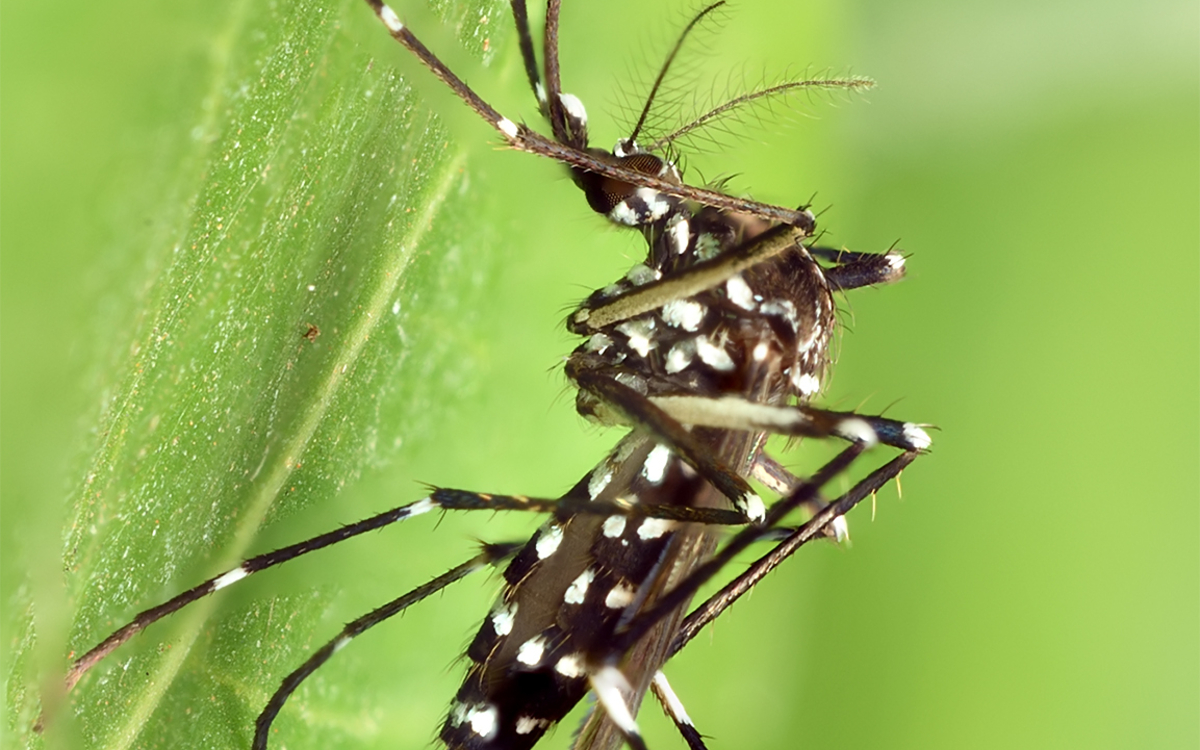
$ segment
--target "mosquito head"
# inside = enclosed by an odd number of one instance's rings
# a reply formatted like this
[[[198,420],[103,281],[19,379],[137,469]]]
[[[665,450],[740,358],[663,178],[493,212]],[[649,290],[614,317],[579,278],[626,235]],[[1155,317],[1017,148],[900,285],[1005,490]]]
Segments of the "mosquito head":
[[[655,189],[641,186],[635,182],[616,179],[574,167],[572,171],[573,179],[584,193],[590,207],[616,224],[637,227],[654,224],[664,219],[682,202],[681,198],[665,194]],[[622,140],[618,142],[612,153],[590,148],[588,153],[600,161],[674,184],[681,184],[682,178],[676,166],[671,162],[642,150],[634,143]]]

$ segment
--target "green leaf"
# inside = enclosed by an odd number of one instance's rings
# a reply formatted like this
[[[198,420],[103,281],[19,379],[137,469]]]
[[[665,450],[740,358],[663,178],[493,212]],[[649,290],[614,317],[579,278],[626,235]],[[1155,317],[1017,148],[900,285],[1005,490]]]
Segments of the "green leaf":
[[[79,654],[137,611],[245,558],[366,512],[337,509],[340,492],[367,470],[419,452],[477,387],[488,355],[473,300],[488,295],[495,269],[496,208],[486,179],[467,170],[467,153],[420,103],[393,64],[374,61],[361,40],[382,39],[381,49],[401,57],[362,3],[238,4],[212,42],[207,97],[173,181],[180,200],[141,259],[148,271],[128,338],[67,528],[71,650]],[[255,717],[280,679],[338,627],[323,610],[372,607],[471,553],[468,542],[440,558],[422,541],[436,521],[403,537],[405,564],[416,570],[410,581],[374,580],[383,565],[358,568],[370,593],[341,602],[336,589],[352,582],[319,575],[320,562],[303,564],[244,594],[231,591],[187,608],[124,647],[78,686],[69,708],[83,748],[247,746]],[[371,682],[332,669],[295,697],[279,725],[287,746],[324,747],[350,735],[363,743],[427,739],[452,690],[407,695],[407,711],[390,711],[376,694],[346,688]],[[503,7],[453,7],[463,40],[491,33],[479,20],[508,25]],[[325,505],[324,519],[307,519],[302,530],[259,539],[265,528],[314,504]],[[411,483],[373,497],[375,511],[420,498],[420,488]],[[408,669],[437,675],[460,647],[453,638],[440,656]],[[442,451],[469,454],[470,439]]]

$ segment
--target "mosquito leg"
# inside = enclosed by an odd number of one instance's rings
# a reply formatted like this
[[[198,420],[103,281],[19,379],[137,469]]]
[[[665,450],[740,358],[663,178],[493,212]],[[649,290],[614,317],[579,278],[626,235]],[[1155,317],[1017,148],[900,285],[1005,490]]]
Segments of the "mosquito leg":
[[[846,468],[867,448],[859,443],[849,447],[828,463],[807,482],[803,482],[786,498],[775,504],[767,514],[764,525],[749,527],[732,538],[728,544],[663,597],[615,633],[613,638],[601,651],[590,656],[588,662],[606,665],[592,675],[592,684],[609,718],[633,748],[644,747],[621,691],[614,684],[625,679],[613,664],[661,621],[694,595],[697,590],[714,576],[738,554],[755,542],[771,536],[775,531],[772,527],[794,509],[816,497],[820,487]],[[847,495],[805,526],[810,529],[822,529],[836,515],[844,514],[860,499]],[[703,744],[692,744],[693,737],[684,726],[679,726],[692,748],[700,748]],[[868,489],[869,479],[860,483],[859,490]],[[918,454],[910,452],[904,466]],[[600,675],[608,675],[606,682],[597,679]],[[891,463],[899,471],[898,460]],[[699,742],[698,734],[693,738]]]
[[[809,254],[835,265],[824,269],[825,277],[833,289],[842,291],[864,287],[893,283],[903,278],[906,272],[904,255],[892,249],[882,253],[867,253],[820,247],[809,247]]]
[[[704,396],[658,396],[647,399],[673,418],[684,424],[795,436],[823,437],[834,436],[849,440],[868,440],[864,430],[872,431],[878,442],[905,450],[922,451],[930,447],[932,440],[922,426],[912,423],[875,416],[858,415],[852,412],[836,412],[802,405],[776,406],[754,402],[738,396],[729,396],[716,398]]]
[[[515,510],[541,512],[554,515],[561,521],[578,514],[640,518],[655,518],[713,525],[743,525],[747,519],[743,513],[715,508],[695,508],[686,506],[662,504],[645,504],[628,501],[615,501],[593,500],[568,496],[558,499],[531,498],[526,496],[498,495],[446,488],[437,488],[429,496],[439,506],[456,510]]]
[[[750,478],[755,479],[783,498],[788,495],[804,481],[790,472],[760,448],[755,454],[750,473]],[[848,524],[844,517],[838,516],[825,528],[826,536],[835,541],[839,542],[849,538]],[[813,501],[802,506],[811,515],[815,515],[826,507],[826,503],[819,498],[815,497]]]
[[[668,715],[672,719],[680,733],[691,750],[707,750],[706,746],[687,713],[682,703],[671,687],[664,673],[660,670],[656,672],[651,684],[651,689]]]
[[[625,738],[627,743],[632,750],[648,750],[625,696],[633,691],[627,680],[617,667],[609,665],[602,667],[597,671],[589,675],[589,681],[598,701],[614,724]]]
[[[751,477],[759,482],[780,496],[786,496],[802,481],[798,476],[794,475],[764,451],[760,449],[756,454],[754,462],[751,467]]]
[[[541,78],[533,43],[525,0],[510,0],[525,71],[540,108],[545,116],[549,116],[546,106],[546,93]]]
[[[72,663],[65,680],[67,693],[71,690],[83,675],[109,654],[133,636],[159,620],[206,596],[214,593],[255,573],[351,538],[430,511],[440,506],[427,498],[420,501],[399,507],[298,543],[248,559],[236,568],[209,579],[162,604],[139,613],[129,623],[115,631],[100,643]]]
[[[521,548],[522,543],[506,544],[487,544],[479,555],[346,625],[340,633],[317,651],[297,669],[287,676],[256,720],[252,750],[266,750],[270,726],[291,694],[314,672],[340,650],[365,631],[457,581],[476,571],[505,560]]]
[[[366,0],[394,39],[414,54],[426,67],[493,128],[503,135],[509,145],[518,150],[554,159],[561,163],[623,182],[655,190],[716,208],[758,216],[772,222],[793,225],[809,236],[815,227],[815,217],[806,209],[791,209],[730,196],[714,191],[681,184],[636,171],[630,168],[602,161],[582,150],[545,137],[503,116],[454,74],[404,26],[395,12],[381,0]],[[556,98],[548,95],[548,103],[552,105]]]
[[[802,230],[786,225],[781,225],[772,228],[731,250],[708,260],[699,262],[680,272],[648,283],[615,297],[604,298],[594,295],[569,317],[568,330],[581,335],[589,335],[607,327],[660,308],[672,301],[688,298],[721,285],[740,272],[766,261],[795,246],[806,235]]]
[[[734,507],[745,515],[746,520],[753,521],[761,520],[764,512],[762,501],[741,476],[720,461],[685,427],[639,392],[604,373],[590,370],[569,360],[566,368],[568,377],[575,381],[578,387],[600,401],[598,408],[608,407],[622,415],[628,423],[649,431],[660,442],[665,444],[681,457],[733,503]]]
[[[559,21],[561,0],[548,0],[544,29],[543,52],[543,63],[549,119],[554,137],[559,143],[566,144],[578,149],[587,149],[586,120],[581,122],[576,119],[576,112],[569,113],[564,101],[561,80],[561,72],[558,51],[558,41]]]
[[[727,544],[706,562],[696,567],[690,575],[648,609],[643,611],[616,634],[606,651],[597,661],[601,663],[623,654],[658,623],[691,598],[698,589],[720,572],[738,554],[772,532],[771,528],[793,510],[816,497],[822,486],[845,469],[868,448],[865,443],[855,443],[837,455],[808,480],[795,489],[792,494],[776,503],[767,511],[763,524],[748,527],[731,538]],[[840,502],[828,507],[802,528],[820,529],[836,515],[843,515],[859,498],[852,503]]]
[[[65,678],[66,692],[70,691],[89,670],[129,639],[159,620],[204,597],[257,573],[309,553],[433,510],[515,510],[552,513],[560,512],[560,501],[535,499],[518,496],[491,495],[450,490],[435,490],[431,496],[286,547],[248,559],[235,568],[213,577],[161,604],[143,611],[72,663]],[[629,509],[615,503],[596,506],[595,511],[609,515],[644,515],[648,517],[665,517],[704,523],[729,524],[744,523],[744,515],[714,508],[710,513],[698,512],[690,514],[688,509],[682,508],[677,511],[665,506]],[[565,507],[592,512],[591,508],[577,508],[569,502]]]
[[[712,621],[795,551],[813,539],[824,536],[823,529],[837,518],[842,517],[857,504],[880,489],[888,482],[898,477],[901,472],[921,454],[915,451],[908,451],[898,456],[860,481],[849,491],[821,511],[770,552],[751,565],[748,569],[694,610],[686,617],[669,651],[672,656],[683,648],[702,628]]]
[[[573,358],[566,366],[567,374],[583,392],[597,401],[585,407],[600,415],[610,412],[627,423],[645,429],[676,452],[753,521],[762,519],[762,502],[742,477],[714,457],[684,425],[711,427],[786,435],[821,437],[835,436],[868,447],[880,442],[905,450],[923,451],[932,444],[928,434],[919,425],[884,418],[828,411],[804,406],[777,407],[753,402],[740,397],[665,396],[648,397],[620,381],[618,373],[589,366],[586,362]]]

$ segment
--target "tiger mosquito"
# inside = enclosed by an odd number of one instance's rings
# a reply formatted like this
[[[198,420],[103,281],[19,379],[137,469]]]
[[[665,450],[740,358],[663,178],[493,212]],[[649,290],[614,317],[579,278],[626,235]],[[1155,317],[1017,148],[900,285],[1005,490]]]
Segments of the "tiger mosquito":
[[[540,68],[524,0],[510,0],[525,70],[552,138],[502,116],[445,66],[381,0],[366,0],[391,35],[502,136],[507,146],[553,159],[566,166],[593,211],[645,235],[648,257],[616,282],[593,293],[568,317],[567,328],[585,339],[566,360],[566,374],[577,390],[576,409],[590,420],[631,430],[606,457],[559,499],[543,499],[437,488],[421,500],[252,559],[138,615],[70,665],[66,690],[121,644],[159,619],[251,575],[363,533],[436,510],[520,510],[552,516],[525,544],[486,544],[474,558],[352,622],[285,679],[257,719],[252,748],[266,748],[273,720],[302,681],[358,635],[471,572],[507,561],[504,590],[467,650],[469,669],[439,734],[451,749],[516,750],[532,747],[591,690],[598,700],[576,739],[575,748],[645,747],[634,717],[646,692],[652,690],[692,750],[706,746],[662,672],[663,665],[701,630],[799,547],[817,538],[843,539],[846,512],[890,481],[930,446],[928,434],[918,424],[809,406],[829,366],[828,345],[837,325],[834,292],[898,281],[906,272],[900,252],[853,252],[814,245],[816,218],[806,206],[788,209],[686,184],[670,153],[680,136],[738,107],[805,88],[857,88],[872,85],[864,78],[801,80],[762,88],[732,100],[646,146],[637,141],[657,90],[688,33],[723,2],[703,8],[685,28],[658,74],[636,127],[609,152],[590,146],[584,104],[562,89],[558,55],[559,0],[548,0]],[[764,446],[769,435],[842,439],[849,446],[809,478],[796,477],[768,455]],[[902,451],[831,502],[821,497],[822,487],[878,442]],[[776,546],[689,614],[692,596],[749,545],[766,539]],[[750,486],[752,479],[781,497],[768,507]],[[811,518],[794,529],[780,524],[801,507]],[[722,526],[742,527],[718,551]]]

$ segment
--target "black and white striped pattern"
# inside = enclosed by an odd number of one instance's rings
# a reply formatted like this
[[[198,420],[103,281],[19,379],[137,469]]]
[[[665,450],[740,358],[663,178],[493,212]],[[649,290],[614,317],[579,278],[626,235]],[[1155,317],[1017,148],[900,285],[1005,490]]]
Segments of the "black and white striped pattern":
[[[439,734],[451,750],[520,750],[533,747],[590,689],[599,702],[575,744],[581,750],[601,750],[623,742],[638,750],[645,748],[635,719],[641,700],[652,689],[692,750],[705,745],[662,671],[662,666],[702,628],[791,553],[812,539],[847,537],[846,512],[894,477],[931,443],[917,424],[811,407],[826,381],[830,341],[837,326],[835,292],[898,280],[905,272],[901,253],[858,253],[811,246],[816,220],[808,208],[784,209],[687,185],[675,163],[637,144],[639,125],[609,153],[588,144],[587,113],[579,99],[561,90],[556,49],[558,0],[548,2],[544,70],[538,71],[524,0],[511,0],[527,74],[554,138],[546,138],[498,113],[443,65],[381,0],[366,0],[394,39],[411,51],[513,147],[553,158],[567,166],[591,207],[616,225],[638,229],[647,239],[647,256],[619,279],[589,296],[568,318],[567,328],[583,338],[566,363],[566,373],[577,388],[576,409],[589,420],[631,428],[629,434],[561,498],[544,499],[439,488],[422,500],[251,560],[141,614],[72,664],[68,689],[98,661],[154,621],[260,571],[372,530],[436,510],[513,510],[549,513],[551,517],[525,545],[487,545],[474,558],[350,623],[285,679],[257,720],[253,748],[266,748],[272,721],[303,680],[362,633],[470,573],[510,558],[502,592],[467,648],[468,670]],[[794,477],[763,451],[768,434],[842,439],[851,445],[810,478]],[[831,503],[819,495],[824,484],[878,442],[904,451]],[[750,544],[765,540],[780,541],[776,548],[688,616],[685,612],[696,591]],[[779,525],[799,507],[812,517],[796,530]],[[769,506],[750,487],[752,478],[781,496]],[[746,526],[717,551],[720,527]],[[795,82],[849,88],[862,80]],[[765,91],[730,102],[732,107],[773,92]],[[698,13],[689,29],[720,3]]]

